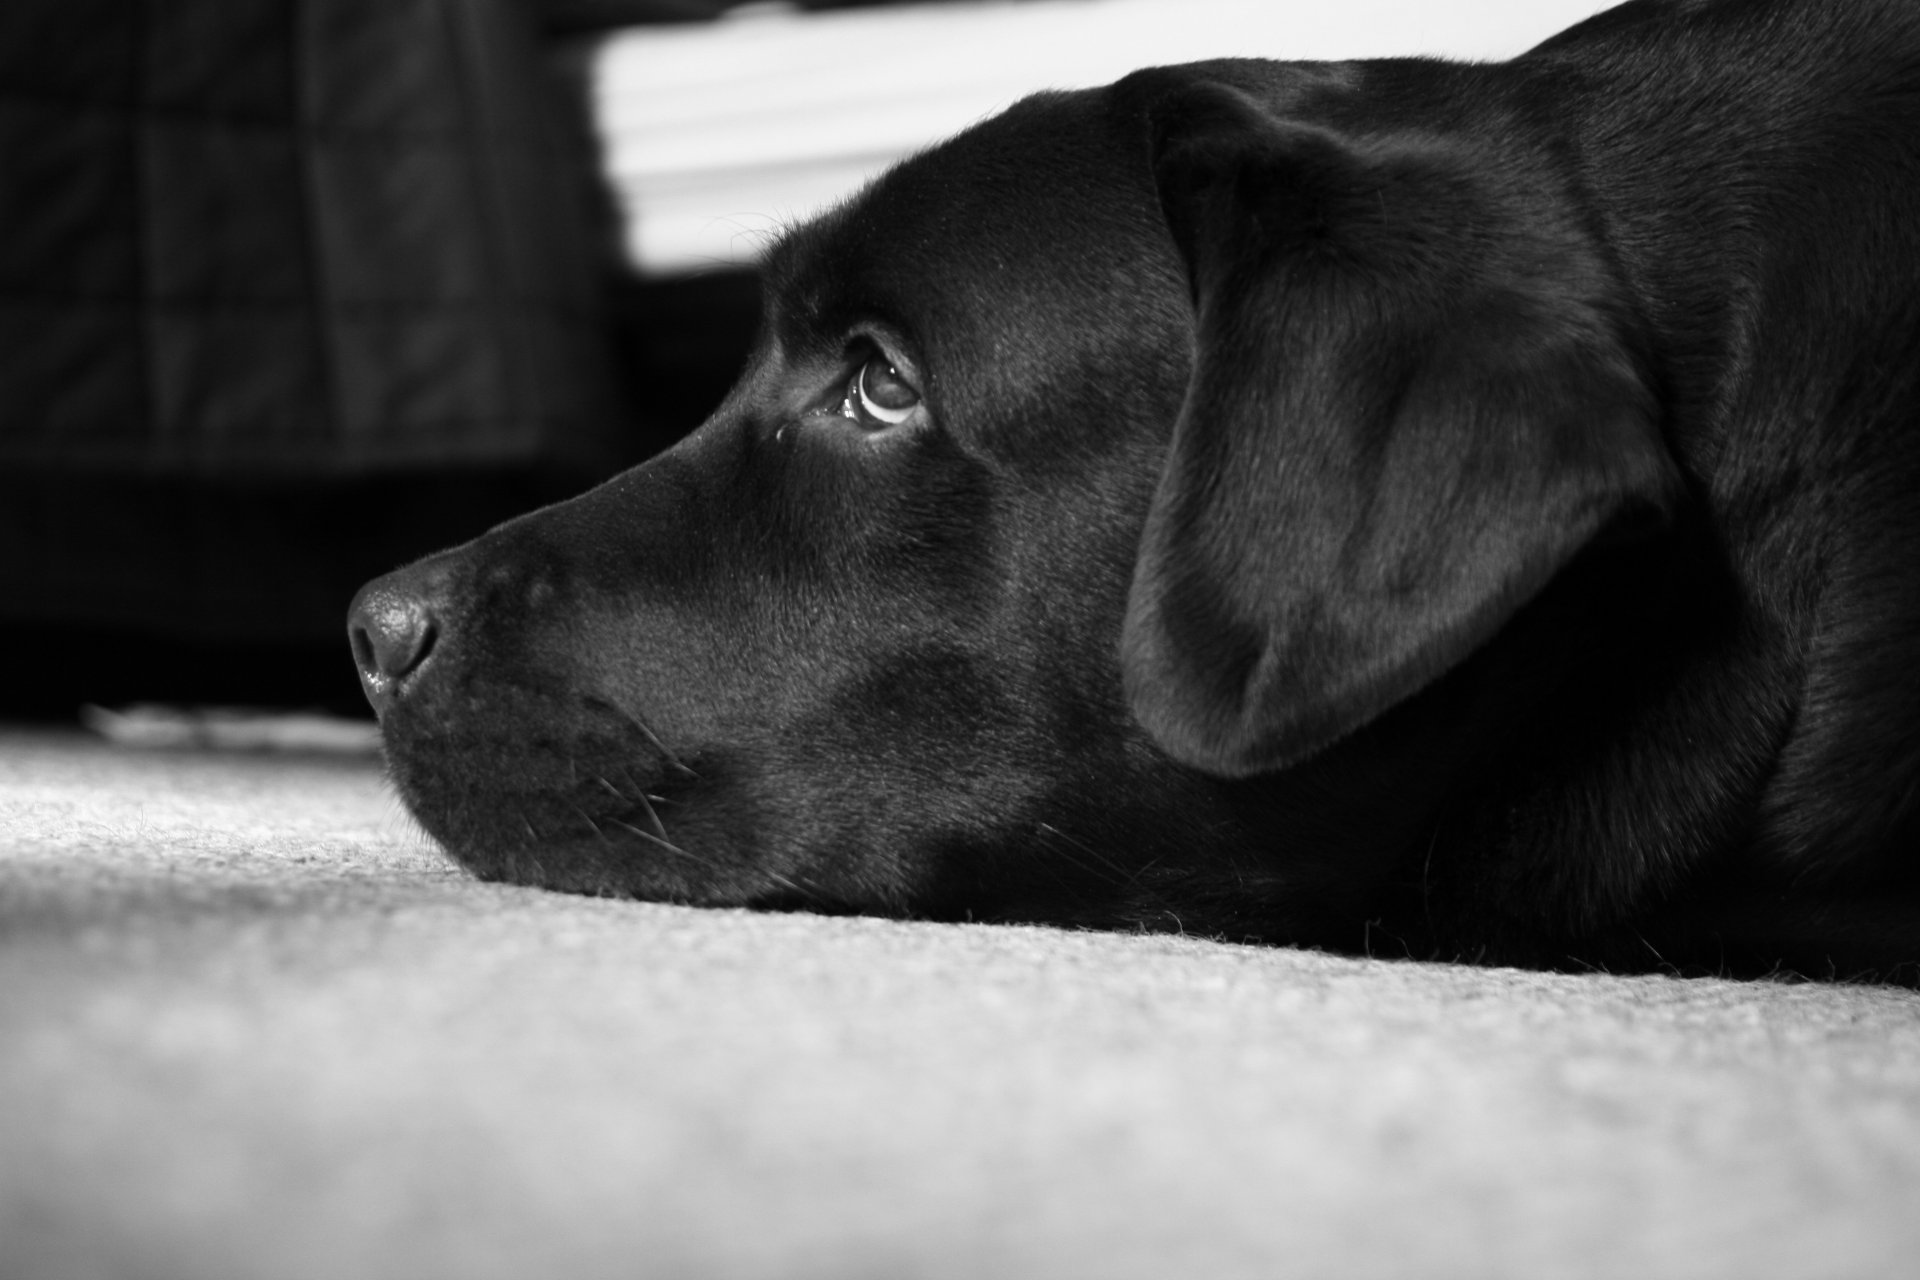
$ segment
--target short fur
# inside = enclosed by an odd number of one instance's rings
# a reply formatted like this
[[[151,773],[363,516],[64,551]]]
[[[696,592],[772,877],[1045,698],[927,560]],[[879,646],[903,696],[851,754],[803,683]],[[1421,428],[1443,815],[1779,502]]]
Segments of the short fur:
[[[1040,95],[904,163],[772,251],[763,337],[736,391],[686,442],[602,487],[368,585],[349,624],[399,790],[427,830],[479,875],[579,891],[663,899],[1153,929],[1525,964],[1917,976],[1920,935],[1920,6],[1898,0],[1633,0],[1499,66],[1408,60],[1312,65],[1233,60],[1143,71],[1104,89]],[[838,412],[851,380],[877,351],[920,393],[918,417],[884,430]]]

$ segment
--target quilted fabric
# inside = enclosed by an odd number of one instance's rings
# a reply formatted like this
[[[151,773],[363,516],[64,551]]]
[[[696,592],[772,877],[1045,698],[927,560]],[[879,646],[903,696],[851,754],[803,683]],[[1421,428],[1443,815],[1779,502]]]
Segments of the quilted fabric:
[[[556,122],[526,16],[503,0],[6,0],[0,7],[0,474],[92,472],[310,478],[409,466],[564,459],[589,465],[608,454],[614,423],[595,308],[595,257],[584,206],[589,160]]]

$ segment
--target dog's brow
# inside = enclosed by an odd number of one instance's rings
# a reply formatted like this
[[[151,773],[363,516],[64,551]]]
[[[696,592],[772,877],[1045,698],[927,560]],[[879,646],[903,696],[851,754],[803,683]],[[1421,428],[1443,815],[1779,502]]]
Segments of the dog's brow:
[[[825,237],[844,220],[844,206],[826,211],[809,221],[787,228],[771,245],[762,259],[762,274],[770,289],[783,290],[790,288],[805,274],[810,261],[821,256],[820,250]]]
[[[763,257],[761,267],[762,275],[769,289],[779,289],[788,284],[795,273],[795,259],[797,252],[794,246],[794,232],[788,232],[775,241]]]
[[[820,256],[812,251],[805,234],[811,228],[801,228],[775,245],[763,263],[763,314],[769,329],[790,330],[794,327],[814,328],[819,326],[828,302],[823,291],[825,273],[807,269]]]

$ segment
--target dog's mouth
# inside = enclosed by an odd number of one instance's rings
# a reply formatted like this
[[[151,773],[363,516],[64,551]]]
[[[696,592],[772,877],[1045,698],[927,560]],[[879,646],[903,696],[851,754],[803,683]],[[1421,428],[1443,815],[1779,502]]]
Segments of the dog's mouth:
[[[736,842],[715,819],[728,809],[709,802],[732,771],[724,758],[686,759],[660,738],[641,714],[600,696],[566,696],[519,686],[464,683],[453,700],[416,696],[382,716],[382,734],[392,781],[415,818],[454,859],[484,879],[597,895],[705,903],[745,903],[788,893],[777,877],[729,855]],[[457,716],[434,704],[458,700]]]

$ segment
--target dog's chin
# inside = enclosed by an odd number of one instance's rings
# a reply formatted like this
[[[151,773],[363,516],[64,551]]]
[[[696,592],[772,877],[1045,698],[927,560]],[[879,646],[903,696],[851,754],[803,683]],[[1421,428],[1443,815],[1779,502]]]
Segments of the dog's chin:
[[[452,858],[483,879],[584,894],[716,905],[776,903],[785,893],[776,876],[715,851],[712,830],[698,843],[682,837],[687,813],[697,808],[711,828],[712,807],[701,794],[713,783],[671,754],[635,719],[598,698],[543,693],[516,686],[468,686],[460,689],[458,715],[445,713],[432,698],[413,698],[382,716],[381,733],[391,779],[413,817]]]

